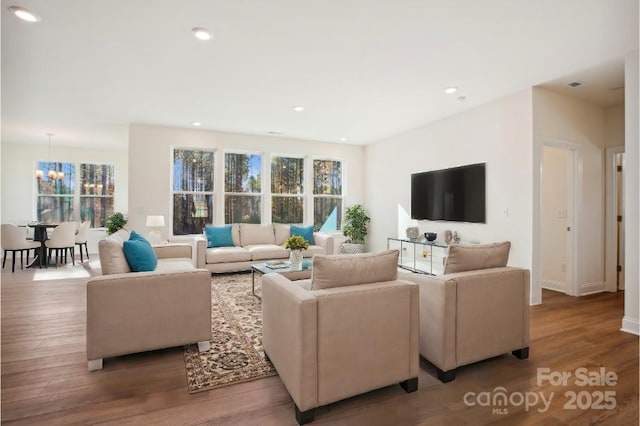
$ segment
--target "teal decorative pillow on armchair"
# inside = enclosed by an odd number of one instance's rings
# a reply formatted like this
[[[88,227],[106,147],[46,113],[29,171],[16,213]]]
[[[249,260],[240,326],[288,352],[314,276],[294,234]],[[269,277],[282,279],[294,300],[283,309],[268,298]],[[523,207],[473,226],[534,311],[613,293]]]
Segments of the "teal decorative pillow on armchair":
[[[313,226],[300,227],[300,226],[291,225],[290,232],[291,236],[298,235],[304,238],[310,245],[314,245],[315,243],[314,239]]]
[[[205,226],[205,234],[207,241],[207,248],[220,247],[233,247],[234,245],[232,235],[232,225],[226,225],[222,226]]]
[[[137,272],[154,271],[157,265],[157,257],[149,241],[139,234],[132,230],[129,240],[123,242],[123,251],[130,268],[133,272]]]

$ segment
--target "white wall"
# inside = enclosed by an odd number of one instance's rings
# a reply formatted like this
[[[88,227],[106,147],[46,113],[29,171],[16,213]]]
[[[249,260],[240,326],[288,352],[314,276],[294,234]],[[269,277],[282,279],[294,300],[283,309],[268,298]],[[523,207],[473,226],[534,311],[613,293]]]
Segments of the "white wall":
[[[48,145],[39,145],[12,143],[3,142],[1,146],[2,154],[2,190],[1,194],[2,202],[1,219],[2,223],[11,222],[18,224],[25,224],[36,219],[36,190],[35,169],[38,161],[49,161]],[[115,185],[114,210],[126,210],[129,189],[127,150],[104,150],[68,147],[52,144],[51,161],[80,163],[85,162],[97,164],[114,164]],[[91,230],[89,240],[89,252],[97,252],[97,241],[104,236],[104,230]],[[76,211],[75,219],[79,220],[79,211]]]
[[[486,162],[486,195],[487,219],[486,224],[420,221],[419,225],[421,232],[432,231],[438,233],[438,239],[442,239],[444,229],[457,230],[463,242],[489,242],[510,240],[512,244],[509,260],[509,265],[532,268],[532,155],[531,90],[526,90],[465,112],[392,137],[368,146],[366,150],[366,207],[371,213],[370,235],[368,239],[369,247],[373,250],[386,249],[387,237],[405,237],[405,228],[417,222],[410,220],[411,187],[411,173],[482,162]]]
[[[268,136],[261,136],[213,131],[145,125],[130,125],[129,154],[130,182],[129,192],[128,227],[146,233],[145,220],[147,215],[164,215],[167,225],[162,233],[166,238],[171,230],[171,193],[172,147],[186,147],[216,149],[214,182],[216,193],[215,205],[216,213],[215,223],[224,224],[223,198],[224,166],[224,151],[243,151],[304,156],[308,159],[306,166],[307,177],[311,177],[311,160],[316,157],[343,160],[343,173],[344,207],[364,202],[364,147],[353,145],[310,141]],[[311,194],[311,183],[309,178],[306,193]],[[305,204],[306,211],[310,212],[311,200]],[[313,223],[313,218],[308,214],[307,224]]]
[[[639,222],[640,200],[639,192],[640,180],[639,117],[640,113],[639,104],[639,60],[638,49],[625,58],[625,176],[624,191],[626,220],[625,225],[625,315],[622,321],[622,329],[640,335],[639,283],[640,277],[640,236]]]
[[[605,116],[603,108],[583,101],[538,88],[533,88],[533,115],[534,145],[539,153],[545,143],[567,143],[573,146],[578,167],[578,174],[576,182],[576,207],[573,228],[576,232],[577,250],[574,257],[576,262],[574,278],[577,286],[570,293],[578,295],[605,290],[604,265],[604,182]],[[539,244],[535,241],[534,251],[539,250]],[[534,217],[540,215],[534,209]]]
[[[623,146],[625,143],[625,104],[614,106],[604,109],[605,118],[604,137],[604,142],[605,146]]]

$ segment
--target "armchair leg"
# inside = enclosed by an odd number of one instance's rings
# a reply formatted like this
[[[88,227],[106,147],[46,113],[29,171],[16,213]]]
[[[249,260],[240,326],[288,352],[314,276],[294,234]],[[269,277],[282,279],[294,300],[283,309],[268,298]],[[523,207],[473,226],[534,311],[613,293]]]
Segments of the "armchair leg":
[[[525,347],[517,350],[512,351],[512,354],[518,358],[519,359],[527,359],[529,356],[529,347]]]
[[[455,380],[455,369],[447,371],[444,371],[436,367],[437,371],[437,376],[439,380],[443,383],[447,383],[452,381]]]
[[[207,352],[211,349],[210,342],[211,341],[199,341],[201,342],[197,342],[199,352]]]
[[[313,421],[315,416],[315,408],[312,408],[306,411],[302,412],[300,411],[298,407],[294,403],[295,409],[295,416],[297,421],[299,425],[303,425],[305,424]]]
[[[99,359],[93,360],[89,360],[88,363],[88,370],[91,371],[101,370],[103,367],[103,359],[101,358]]]
[[[406,393],[410,393],[416,391],[418,387],[418,377],[415,377],[410,379],[403,381],[399,383],[402,388]]]

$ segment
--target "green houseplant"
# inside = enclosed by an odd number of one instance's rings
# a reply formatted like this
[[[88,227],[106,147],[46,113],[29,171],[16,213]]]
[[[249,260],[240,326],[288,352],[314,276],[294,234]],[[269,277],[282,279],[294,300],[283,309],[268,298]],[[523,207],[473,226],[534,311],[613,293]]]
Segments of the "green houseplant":
[[[121,212],[117,212],[110,215],[106,218],[107,235],[111,235],[121,229],[126,225],[127,221],[126,217]]]
[[[306,250],[309,246],[308,240],[299,235],[292,235],[284,242],[284,247],[291,250],[289,261],[290,261],[290,270],[300,270],[302,267],[302,261],[303,259],[302,250]]]
[[[367,228],[370,218],[363,207],[359,204],[346,208],[344,220],[343,233],[348,239],[346,243],[341,246],[341,251],[344,253],[359,253],[364,252],[364,248],[365,238],[368,232]]]

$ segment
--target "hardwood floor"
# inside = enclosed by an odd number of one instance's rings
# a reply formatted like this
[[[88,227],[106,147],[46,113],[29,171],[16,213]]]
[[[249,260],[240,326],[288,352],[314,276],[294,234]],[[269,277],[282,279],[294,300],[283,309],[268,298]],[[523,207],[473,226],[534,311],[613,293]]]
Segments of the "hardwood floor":
[[[293,404],[278,376],[191,395],[187,392],[182,348],[174,348],[105,360],[103,371],[87,372],[85,349],[86,271],[81,265],[57,270],[2,272],[1,293],[1,391],[1,419],[3,424],[142,424],[295,425]],[[523,360],[507,355],[460,368],[454,381],[446,384],[437,381],[434,367],[422,360],[418,391],[407,395],[399,386],[391,386],[320,408],[313,425],[400,425],[445,424],[449,425],[516,424],[538,425],[593,424],[638,425],[638,337],[619,331],[623,310],[623,293],[607,293],[575,298],[544,290],[543,304],[531,308],[531,350],[529,359]],[[575,370],[582,367],[593,375],[602,368],[617,375],[617,383],[611,386],[578,386]],[[589,402],[597,402],[599,392],[614,392],[615,409],[569,409],[564,406],[571,400],[564,393],[574,391],[578,397],[576,405],[590,406]],[[493,395],[496,387],[503,387],[511,402],[505,406],[470,406],[464,402],[479,402],[484,396]],[[546,380],[538,384],[537,368],[547,368],[551,372],[571,372],[566,386],[554,386]],[[552,400],[547,410],[541,401],[527,409],[520,402],[520,395],[533,401],[534,396]],[[70,273],[74,278],[61,278]]]

